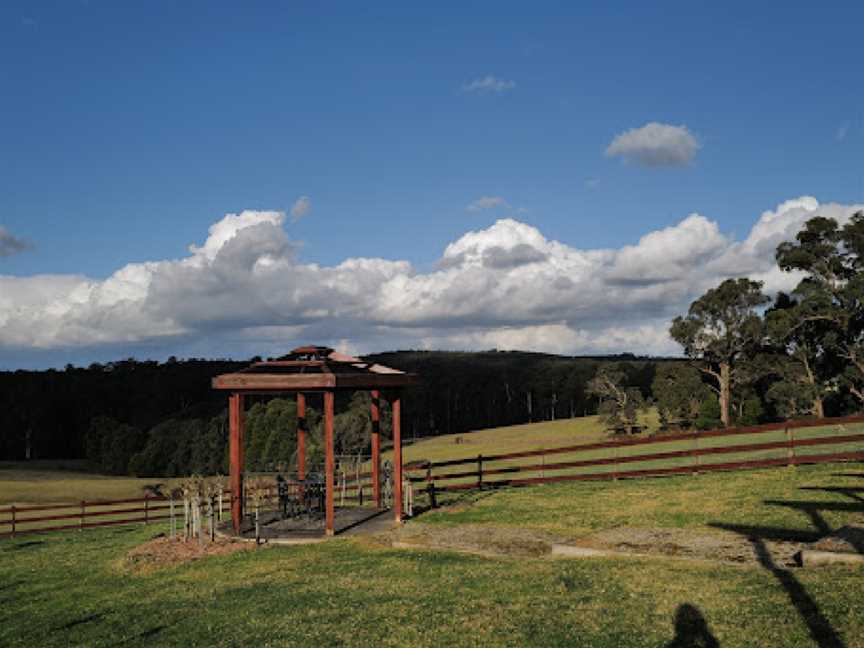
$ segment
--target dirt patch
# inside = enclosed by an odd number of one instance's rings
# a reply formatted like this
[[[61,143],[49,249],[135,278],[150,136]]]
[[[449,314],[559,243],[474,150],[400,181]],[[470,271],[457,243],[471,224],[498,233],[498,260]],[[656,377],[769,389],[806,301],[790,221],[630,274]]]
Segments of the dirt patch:
[[[691,529],[621,527],[600,531],[577,541],[575,545],[634,553],[696,558],[723,562],[759,565],[759,556],[753,543],[739,534],[722,532],[700,533]],[[802,543],[779,541],[762,541],[776,565],[795,566],[794,555],[806,546]]]
[[[394,534],[393,541],[405,546],[411,545],[435,548],[459,550],[474,553],[495,555],[538,556],[550,553],[552,544],[558,540],[552,536],[533,530],[514,527],[498,527],[465,524],[451,527],[443,527],[436,525],[428,525],[415,522],[405,526]]]
[[[412,546],[455,550],[486,555],[543,556],[551,553],[553,545],[565,545],[620,554],[649,555],[696,559],[756,566],[760,564],[756,548],[746,537],[730,532],[700,532],[690,529],[621,527],[602,530],[574,541],[562,539],[536,530],[490,525],[472,525],[444,526],[420,524],[415,522],[405,526],[391,536],[394,545],[400,547]],[[793,566],[797,564],[794,557],[806,544],[794,542],[764,541],[764,545],[777,566]]]
[[[213,542],[206,541],[202,546],[195,540],[186,542],[180,539],[174,539],[164,536],[159,536],[133,549],[124,557],[122,566],[127,570],[138,572],[143,572],[197,560],[211,556],[227,555],[235,552],[256,549],[255,544],[219,537]]]
[[[848,525],[841,528],[829,535],[810,545],[810,548],[819,551],[864,554],[864,525]]]

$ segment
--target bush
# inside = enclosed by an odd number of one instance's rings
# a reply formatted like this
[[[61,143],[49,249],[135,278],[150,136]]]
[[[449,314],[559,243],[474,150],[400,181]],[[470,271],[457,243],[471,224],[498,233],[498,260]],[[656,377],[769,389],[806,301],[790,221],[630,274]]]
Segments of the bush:
[[[721,413],[718,400],[712,396],[703,400],[700,405],[698,417],[695,422],[696,428],[700,430],[709,430],[721,427]]]

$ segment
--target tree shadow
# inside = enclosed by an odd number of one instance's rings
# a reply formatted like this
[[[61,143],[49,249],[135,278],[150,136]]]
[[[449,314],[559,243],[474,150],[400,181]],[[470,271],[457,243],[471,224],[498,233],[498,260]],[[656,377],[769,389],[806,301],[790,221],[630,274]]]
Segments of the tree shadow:
[[[777,565],[765,541],[813,542],[830,535],[841,536],[860,553],[864,554],[864,538],[851,534],[838,534],[825,519],[824,512],[855,512],[864,511],[864,497],[858,495],[864,488],[854,488],[826,486],[800,487],[802,490],[841,494],[854,501],[848,502],[821,502],[786,500],[763,500],[764,505],[786,507],[799,511],[809,518],[812,529],[794,530],[777,527],[731,524],[718,522],[709,524],[713,527],[735,532],[747,538],[753,547],[759,564],[773,575],[786,592],[790,601],[806,625],[811,638],[821,648],[844,648],[845,644],[812,597],[790,569]],[[834,476],[848,477],[864,475],[843,473]]]
[[[663,648],[719,648],[720,644],[711,631],[706,620],[698,608],[686,602],[677,608],[674,620],[675,637]]]

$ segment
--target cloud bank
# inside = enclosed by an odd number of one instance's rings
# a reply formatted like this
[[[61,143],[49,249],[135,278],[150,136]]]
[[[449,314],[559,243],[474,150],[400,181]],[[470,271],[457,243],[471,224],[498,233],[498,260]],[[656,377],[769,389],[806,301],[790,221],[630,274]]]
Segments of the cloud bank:
[[[606,155],[610,157],[621,157],[627,162],[647,167],[683,166],[691,162],[700,147],[699,143],[687,127],[651,122],[639,128],[635,128],[616,135],[606,150]]]
[[[779,271],[772,257],[777,244],[794,236],[806,220],[819,213],[843,221],[864,205],[821,204],[813,197],[800,197],[761,214],[745,239],[737,242],[703,214],[691,214],[675,224],[646,234],[632,244],[616,249],[584,249],[548,238],[534,226],[509,218],[464,234],[446,246],[434,270],[420,273],[408,261],[357,257],[329,267],[302,261],[284,229],[286,213],[274,211],[248,211],[228,215],[212,225],[203,244],[190,246],[186,258],[129,264],[103,280],[74,275],[0,276],[0,351],[20,353],[67,349],[122,349],[145,345],[153,352],[243,357],[281,353],[301,342],[350,346],[359,352],[397,348],[528,349],[569,354],[629,351],[652,354],[679,353],[667,334],[670,318],[685,311],[691,301],[726,277],[747,275],[764,281],[768,291],[793,288],[798,277]]]

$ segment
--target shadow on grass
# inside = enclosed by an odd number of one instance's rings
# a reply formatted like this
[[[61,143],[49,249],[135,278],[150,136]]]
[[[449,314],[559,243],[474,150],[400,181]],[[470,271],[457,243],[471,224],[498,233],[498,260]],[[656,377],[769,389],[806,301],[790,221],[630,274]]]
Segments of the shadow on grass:
[[[413,518],[415,519],[427,513],[442,509],[476,503],[490,497],[496,493],[498,489],[477,490],[469,490],[446,493],[439,493],[437,496],[437,505],[433,508],[428,501],[422,504],[415,503],[413,510]]]
[[[88,623],[100,621],[104,616],[105,613],[97,613],[76,619],[75,619],[55,628],[55,631],[68,630],[77,626]]]
[[[144,643],[159,634],[169,626],[164,625],[159,625],[136,634],[122,641],[110,645],[116,648],[127,644],[144,640]]]
[[[37,546],[44,545],[46,541],[42,540],[33,540],[14,544],[9,547],[9,551],[17,551],[30,548]]]
[[[802,513],[809,518],[812,529],[796,530],[774,527],[713,523],[709,526],[735,532],[746,537],[753,547],[760,565],[774,576],[786,592],[790,601],[807,626],[811,638],[821,648],[846,648],[843,640],[825,616],[814,599],[790,569],[777,565],[765,543],[772,540],[807,542],[813,542],[835,533],[824,516],[823,512],[864,512],[864,499],[859,495],[864,489],[828,486],[801,487],[802,490],[842,494],[853,502],[820,502],[785,500],[764,500],[764,505],[787,507]],[[864,554],[864,542],[852,538],[848,541],[858,552]],[[833,476],[844,477],[864,477],[864,474],[842,473]]]
[[[663,648],[719,648],[720,644],[711,631],[706,620],[699,609],[688,602],[679,606],[675,613],[674,623],[675,637]]]

